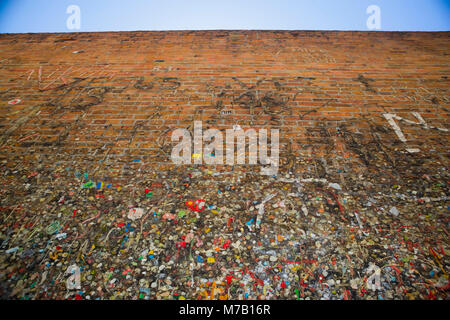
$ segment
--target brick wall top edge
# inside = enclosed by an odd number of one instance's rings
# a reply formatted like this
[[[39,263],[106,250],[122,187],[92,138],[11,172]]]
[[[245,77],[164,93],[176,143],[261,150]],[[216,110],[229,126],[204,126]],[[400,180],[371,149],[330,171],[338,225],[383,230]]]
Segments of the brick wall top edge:
[[[438,38],[450,38],[450,31],[435,31],[431,32],[413,31],[399,31],[343,31],[299,30],[183,30],[175,31],[171,30],[169,31],[127,31],[87,32],[65,33],[8,33],[0,34],[0,40],[15,38],[20,38],[31,39],[40,37],[42,40],[54,37],[64,39],[67,41],[95,37],[104,37],[110,35],[124,37],[162,36],[169,35],[186,36],[190,35],[208,37],[218,37],[230,35],[253,35],[257,34],[263,36],[290,36],[294,38],[299,37],[325,37],[354,38],[365,38],[369,37],[383,39],[393,39],[415,37],[428,37],[432,36]]]

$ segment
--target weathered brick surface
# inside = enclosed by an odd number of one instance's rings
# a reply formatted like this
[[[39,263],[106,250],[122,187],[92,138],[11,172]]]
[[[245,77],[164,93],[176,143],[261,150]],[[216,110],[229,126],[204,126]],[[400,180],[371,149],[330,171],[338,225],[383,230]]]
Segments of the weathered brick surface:
[[[166,177],[175,172],[169,157],[173,145],[170,139],[171,132],[178,128],[192,129],[194,120],[202,120],[205,127],[228,129],[237,123],[243,128],[280,128],[280,176],[322,179],[340,183],[347,201],[332,208],[326,207],[339,199],[325,192],[320,212],[334,212],[334,226],[340,233],[325,232],[324,239],[333,239],[341,243],[355,245],[353,212],[367,210],[375,216],[385,216],[390,207],[398,206],[415,231],[407,236],[425,249],[420,259],[427,257],[431,266],[435,263],[427,248],[448,248],[448,159],[450,40],[448,32],[424,33],[271,31],[185,31],[181,32],[144,32],[0,35],[0,155],[2,190],[1,210],[16,219],[13,227],[3,215],[3,234],[12,228],[28,237],[27,227],[20,228],[20,218],[34,210],[45,219],[62,195],[70,194],[82,220],[93,214],[84,206],[101,209],[103,199],[88,203],[84,194],[72,195],[81,182],[73,172],[87,172],[93,180],[120,184],[126,197],[108,209],[122,216],[128,203],[143,195],[142,189],[155,182],[164,185]],[[148,205],[152,207],[176,195],[182,207],[185,200],[198,198],[213,199],[218,193],[208,186],[210,194],[203,193],[204,181],[199,180],[182,191],[157,192]],[[393,217],[367,231],[371,236],[382,238],[377,229],[391,228],[392,234],[382,240],[386,250],[399,244],[408,248],[401,231],[405,222]],[[393,297],[402,298],[447,297],[445,292],[427,288],[400,287]],[[250,192],[248,188],[267,186],[263,177],[247,179],[238,187],[240,200],[261,200],[263,195]],[[383,114],[395,114],[404,120],[394,119],[407,141],[401,141]],[[253,215],[247,211],[233,213],[237,230]],[[304,200],[311,212],[318,189],[313,185]],[[217,226],[207,237],[219,237],[229,229],[225,220],[221,229]],[[379,199],[375,211],[364,207],[370,197]],[[271,181],[270,185],[287,192],[296,188]],[[436,270],[449,270],[445,254]],[[232,182],[218,176],[218,189]],[[176,173],[188,172],[193,166],[179,166]],[[189,298],[203,297],[203,289],[195,291]],[[363,254],[353,248],[352,256],[357,261]],[[167,259],[176,255],[176,249],[167,250]],[[365,295],[355,290],[350,293],[355,299]],[[217,171],[230,171],[230,166],[217,166]],[[343,289],[338,289],[340,297],[349,297]],[[148,233],[153,233],[151,225],[143,224]],[[49,298],[40,291],[34,298]],[[74,229],[79,227],[81,221],[73,220]],[[341,222],[339,211],[349,219]],[[6,271],[17,272],[12,263]],[[436,199],[424,204],[425,197]],[[408,280],[405,268],[402,278]],[[259,166],[243,168],[251,171]],[[419,152],[407,152],[415,147]],[[48,192],[40,190],[42,184]]]
[[[360,132],[357,143],[370,144],[375,134],[391,148],[402,152],[407,147],[421,147],[422,155],[429,155],[430,149],[444,156],[447,151],[447,135],[436,130],[426,130],[418,125],[399,124],[408,141],[402,144],[381,114],[388,112],[418,122],[410,112],[418,112],[429,125],[445,128],[448,123],[448,62],[449,40],[448,33],[390,33],[344,32],[207,31],[201,32],[162,32],[8,35],[0,36],[2,129],[4,148],[13,148],[19,152],[34,150],[40,154],[67,153],[76,158],[102,159],[108,153],[108,159],[141,157],[145,162],[166,163],[167,159],[161,155],[161,144],[166,145],[171,129],[190,126],[194,119],[208,122],[211,127],[226,128],[235,123],[244,128],[281,128],[282,143],[292,143],[292,149],[299,154],[311,152],[351,153],[344,140],[336,137],[336,127],[344,126],[349,133]],[[18,105],[9,105],[8,101],[17,98],[23,100]],[[221,115],[220,110],[231,110],[233,115]]]

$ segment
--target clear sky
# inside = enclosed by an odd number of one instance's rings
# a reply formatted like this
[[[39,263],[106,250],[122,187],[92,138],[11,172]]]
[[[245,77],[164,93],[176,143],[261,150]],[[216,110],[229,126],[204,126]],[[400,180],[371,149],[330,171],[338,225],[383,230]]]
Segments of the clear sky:
[[[183,30],[242,29],[315,30],[368,30],[366,22],[371,14],[365,12],[370,5],[377,5],[380,9],[381,31],[450,31],[450,0],[239,0],[121,0],[0,0],[0,33],[45,32],[125,31],[142,30]],[[70,5],[77,5],[80,9],[80,29],[69,29],[66,23],[71,14],[65,12]]]

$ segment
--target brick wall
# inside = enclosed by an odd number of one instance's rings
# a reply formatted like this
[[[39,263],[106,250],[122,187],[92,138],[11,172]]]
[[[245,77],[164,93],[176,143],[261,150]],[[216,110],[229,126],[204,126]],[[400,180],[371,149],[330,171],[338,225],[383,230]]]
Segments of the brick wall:
[[[412,112],[418,112],[429,126],[445,128],[448,124],[449,33],[327,32],[289,31],[185,31],[181,32],[138,32],[59,34],[6,34],[0,36],[0,86],[2,157],[9,159],[32,153],[41,157],[57,155],[61,161],[76,160],[93,164],[92,160],[123,161],[139,158],[148,164],[166,165],[170,162],[166,154],[171,151],[170,133],[175,128],[190,128],[194,120],[200,120],[215,128],[228,128],[237,123],[243,128],[279,128],[281,137],[281,156],[286,160],[288,153],[303,157],[333,155],[362,160],[372,157],[374,152],[385,159],[446,157],[448,149],[446,132],[396,120],[407,141],[402,143],[382,113],[393,113],[407,120],[419,122]],[[421,148],[418,154],[404,153],[407,148]],[[19,104],[7,104],[13,99],[21,99]]]
[[[323,32],[293,31],[185,31],[181,32],[145,32],[0,35],[0,197],[2,250],[13,249],[0,255],[1,298],[61,299],[80,296],[66,290],[63,273],[71,263],[83,264],[82,290],[95,298],[131,298],[140,296],[135,280],[140,277],[156,284],[161,268],[143,260],[140,265],[150,272],[144,276],[128,264],[152,248],[173,282],[151,290],[151,298],[167,299],[176,289],[189,299],[211,298],[200,280],[225,281],[226,274],[244,267],[254,273],[258,259],[287,267],[292,285],[286,290],[278,290],[279,281],[271,277],[270,283],[278,298],[322,298],[319,266],[329,268],[342,285],[331,293],[340,299],[377,299],[379,292],[363,291],[368,262],[396,265],[402,271],[395,275],[383,269],[383,280],[392,283],[392,290],[383,290],[384,299],[448,298],[445,273],[448,268],[448,203],[449,33]],[[238,166],[231,176],[214,176],[207,167],[173,166],[169,157],[172,148],[171,131],[182,127],[192,131],[194,120],[202,120],[204,128],[229,129],[233,127],[280,129],[280,176],[265,177],[247,173],[260,166]],[[196,262],[194,287],[185,273],[191,268],[186,248],[177,248],[178,241],[188,234],[195,234],[201,255],[226,238],[236,247],[216,254],[217,261]],[[276,193],[257,232],[246,229],[257,217],[254,205],[270,193]],[[184,202],[201,198],[218,207],[216,213],[208,209],[197,221]],[[132,270],[136,273],[115,283],[105,282],[109,271]],[[130,206],[145,208],[147,216],[133,222],[127,215]],[[84,188],[83,183],[91,179],[111,184],[101,190]],[[60,225],[68,239],[56,239],[48,228]],[[293,240],[302,244],[295,248],[306,262],[293,267],[288,260],[297,259]],[[303,189],[282,177],[304,179]],[[265,291],[253,288],[252,299],[267,296]],[[35,281],[44,269],[50,273],[37,287]],[[258,253],[269,248],[277,248],[277,257]],[[315,179],[340,184],[338,191]],[[230,172],[230,166],[217,166],[216,170]],[[98,281],[99,288],[91,287],[90,278]],[[243,284],[233,279],[233,290]],[[180,221],[166,217],[178,213]],[[310,275],[310,287],[302,282]],[[151,198],[143,191],[152,187]],[[127,234],[129,225],[138,231]],[[103,292],[101,282],[112,291]],[[234,290],[230,298],[240,297]],[[182,208],[188,215],[179,215]]]

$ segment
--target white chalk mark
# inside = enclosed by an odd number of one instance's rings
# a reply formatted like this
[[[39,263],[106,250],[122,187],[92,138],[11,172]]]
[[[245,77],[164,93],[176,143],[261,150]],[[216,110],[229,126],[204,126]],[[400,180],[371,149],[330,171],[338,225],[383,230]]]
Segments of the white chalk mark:
[[[386,113],[388,114],[383,114],[383,115],[391,126],[397,135],[399,139],[403,142],[406,142],[407,140],[402,132],[400,128],[394,120],[394,118],[399,120],[398,118],[402,119],[401,118],[394,114]]]

